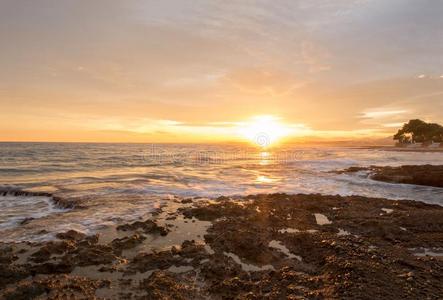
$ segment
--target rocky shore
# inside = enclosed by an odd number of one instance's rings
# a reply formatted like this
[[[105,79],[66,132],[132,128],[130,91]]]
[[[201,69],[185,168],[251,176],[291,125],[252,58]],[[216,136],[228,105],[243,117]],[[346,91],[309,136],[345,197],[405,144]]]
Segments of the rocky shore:
[[[369,171],[369,177],[374,180],[393,183],[411,184],[438,187],[443,187],[443,165],[405,165],[397,167],[382,166],[360,167],[352,167],[338,172],[341,173],[353,173],[361,171]]]
[[[441,299],[443,276],[443,207],[414,201],[398,201],[359,197],[271,194],[232,198],[222,197],[215,200],[203,199],[175,199],[161,207],[148,218],[118,225],[89,236],[73,230],[58,234],[54,240],[40,243],[0,243],[0,299],[250,299]]]

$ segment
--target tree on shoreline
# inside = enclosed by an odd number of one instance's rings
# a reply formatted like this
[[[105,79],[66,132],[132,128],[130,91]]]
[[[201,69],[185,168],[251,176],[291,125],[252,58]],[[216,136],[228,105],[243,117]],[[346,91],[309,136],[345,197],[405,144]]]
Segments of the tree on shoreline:
[[[434,142],[439,143],[443,142],[443,126],[436,123],[427,123],[419,119],[414,119],[404,124],[402,128],[395,134],[393,139],[397,141],[402,144],[415,143],[430,143]]]

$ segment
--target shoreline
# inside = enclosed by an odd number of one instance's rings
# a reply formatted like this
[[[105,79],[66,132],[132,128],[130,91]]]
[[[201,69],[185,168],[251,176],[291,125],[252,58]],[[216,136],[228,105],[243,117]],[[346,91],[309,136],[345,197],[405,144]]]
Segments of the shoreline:
[[[439,153],[443,152],[443,147],[435,148],[427,148],[423,147],[419,148],[412,148],[393,146],[356,146],[355,148],[367,149],[378,150],[389,151],[410,152],[430,152]]]
[[[233,198],[221,197],[215,199],[177,198],[161,206],[147,218],[121,224],[107,228],[91,236],[74,231],[58,234],[55,240],[37,243],[0,243],[0,294],[5,299],[71,295],[75,298],[135,299],[139,298],[160,299],[235,299],[326,298],[338,299],[351,298],[371,299],[383,297],[398,298],[438,298],[443,274],[443,207],[410,200],[377,199],[354,196],[264,194]]]

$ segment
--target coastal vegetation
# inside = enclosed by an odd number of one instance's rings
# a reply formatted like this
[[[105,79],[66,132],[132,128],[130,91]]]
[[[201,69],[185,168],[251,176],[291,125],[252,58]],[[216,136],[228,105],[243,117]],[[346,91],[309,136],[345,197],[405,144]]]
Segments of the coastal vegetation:
[[[395,134],[393,139],[398,141],[401,144],[421,143],[428,144],[435,143],[439,143],[443,142],[443,126],[436,123],[428,123],[419,119],[414,119],[404,124],[402,128]]]

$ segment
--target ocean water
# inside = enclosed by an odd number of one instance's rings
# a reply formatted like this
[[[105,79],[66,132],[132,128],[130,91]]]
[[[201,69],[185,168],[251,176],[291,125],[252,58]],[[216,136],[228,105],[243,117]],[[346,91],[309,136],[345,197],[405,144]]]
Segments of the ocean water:
[[[154,209],[176,197],[211,197],[280,192],[291,193],[312,193],[368,196],[395,199],[410,199],[443,205],[443,189],[420,186],[378,182],[367,178],[364,172],[353,174],[338,174],[331,172],[354,166],[398,166],[408,164],[443,164],[443,153],[418,153],[359,148],[341,148],[285,146],[263,150],[256,147],[241,145],[145,144],[27,143],[0,143],[0,190],[17,189],[49,192],[60,197],[77,199],[84,203],[85,209],[78,211],[68,211],[57,209],[47,197],[17,196],[10,195],[0,196],[0,240],[45,239],[57,232],[70,228],[88,232],[126,220],[142,218]],[[29,224],[19,224],[27,218],[33,218]]]

